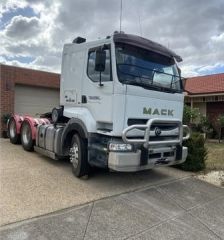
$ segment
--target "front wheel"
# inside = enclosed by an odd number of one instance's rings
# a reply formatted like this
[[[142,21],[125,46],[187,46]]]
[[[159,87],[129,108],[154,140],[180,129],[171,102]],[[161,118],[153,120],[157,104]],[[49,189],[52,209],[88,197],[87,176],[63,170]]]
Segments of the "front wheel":
[[[32,132],[30,124],[26,121],[25,120],[22,124],[21,131],[21,139],[22,145],[24,149],[24,150],[29,151],[33,151],[34,149],[34,142],[32,138]]]
[[[72,164],[72,168],[73,172],[76,177],[81,177],[89,174],[89,170],[90,168],[88,162],[88,155],[87,150],[86,141],[77,134],[75,134],[72,139],[72,141],[70,151],[70,161]]]

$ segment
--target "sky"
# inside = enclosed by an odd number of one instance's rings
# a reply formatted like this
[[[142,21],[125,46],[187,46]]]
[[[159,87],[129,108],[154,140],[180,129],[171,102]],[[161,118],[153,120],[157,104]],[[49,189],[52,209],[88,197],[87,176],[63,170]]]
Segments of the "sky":
[[[0,63],[60,73],[62,51],[64,43],[70,43],[75,37],[80,36],[84,37],[89,41],[100,39],[104,38],[120,28],[120,0],[38,0],[1,0],[0,7]],[[224,0],[122,0],[122,30],[126,33],[135,34],[157,42],[171,49],[183,58],[183,62],[179,64],[182,71],[182,75],[186,77],[219,73],[224,73]]]

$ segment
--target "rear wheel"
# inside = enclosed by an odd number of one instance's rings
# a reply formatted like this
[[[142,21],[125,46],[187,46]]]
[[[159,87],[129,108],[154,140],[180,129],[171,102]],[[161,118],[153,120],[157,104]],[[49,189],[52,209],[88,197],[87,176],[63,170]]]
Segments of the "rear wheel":
[[[77,134],[75,134],[72,139],[72,142],[70,150],[70,161],[72,164],[72,168],[73,172],[76,177],[81,177],[89,174],[89,170],[90,168],[88,162],[88,157],[87,150],[86,141]]]
[[[25,120],[22,124],[21,131],[21,140],[23,148],[27,151],[33,151],[34,149],[34,142],[32,138],[32,132],[30,124],[26,121]]]
[[[8,125],[8,135],[11,143],[16,144],[20,143],[20,136],[18,133],[17,135],[16,122],[14,118],[11,118]]]

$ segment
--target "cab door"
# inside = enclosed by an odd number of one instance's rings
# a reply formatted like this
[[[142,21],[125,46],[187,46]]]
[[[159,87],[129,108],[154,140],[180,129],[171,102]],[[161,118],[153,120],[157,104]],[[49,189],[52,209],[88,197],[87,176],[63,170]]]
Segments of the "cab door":
[[[82,107],[86,107],[91,113],[94,119],[98,122],[108,123],[112,123],[112,115],[113,93],[113,82],[111,66],[111,49],[110,45],[102,46],[97,46],[89,49],[86,54],[87,63],[86,65],[86,69],[84,69],[82,88]],[[106,58],[105,69],[101,73],[101,85],[100,82],[100,72],[95,70],[96,56],[96,50],[100,47],[104,47],[106,54]]]

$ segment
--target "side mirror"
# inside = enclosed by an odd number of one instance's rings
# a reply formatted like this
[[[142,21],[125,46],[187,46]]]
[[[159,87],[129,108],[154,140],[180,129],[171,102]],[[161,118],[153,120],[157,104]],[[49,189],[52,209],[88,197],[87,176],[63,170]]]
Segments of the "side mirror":
[[[181,77],[181,70],[178,66],[177,68],[180,79],[182,83],[183,91],[185,89],[186,79],[186,78]]]
[[[184,78],[181,78],[183,89],[184,90],[185,90],[186,80],[188,79]]]
[[[178,67],[177,66],[178,73],[181,78],[181,69]]]
[[[103,72],[105,70],[106,60],[106,51],[101,48],[97,49],[96,52],[95,67],[95,71],[99,72]]]

